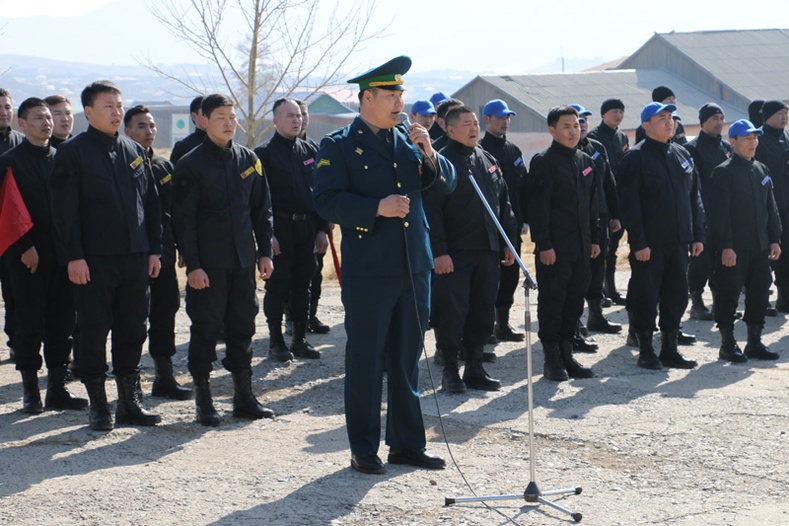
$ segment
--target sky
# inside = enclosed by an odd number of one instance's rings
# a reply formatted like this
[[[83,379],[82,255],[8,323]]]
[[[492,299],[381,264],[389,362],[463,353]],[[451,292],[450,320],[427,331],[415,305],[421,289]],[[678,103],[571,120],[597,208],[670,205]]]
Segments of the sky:
[[[593,60],[601,63],[631,54],[656,33],[732,29],[789,28],[789,11],[784,0],[765,0],[752,4],[737,1],[724,8],[725,2],[704,0],[658,4],[633,0],[562,1],[550,0],[489,0],[485,1],[401,0],[378,0],[373,16],[373,26],[383,30],[382,35],[354,54],[345,69],[350,73],[363,71],[402,53],[413,59],[412,71],[419,72],[452,69],[483,74],[512,74],[560,71],[561,56],[568,60]],[[146,0],[0,0],[0,52],[98,64],[138,64],[146,55],[159,64],[195,63],[201,60],[189,47],[165,30],[146,9]],[[350,5],[354,0],[334,0],[342,6]],[[662,14],[652,6],[667,6]]]

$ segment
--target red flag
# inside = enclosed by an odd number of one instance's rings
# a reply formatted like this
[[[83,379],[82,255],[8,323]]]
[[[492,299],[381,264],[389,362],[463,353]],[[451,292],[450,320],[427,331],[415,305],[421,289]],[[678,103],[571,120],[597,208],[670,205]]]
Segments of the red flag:
[[[7,169],[4,181],[0,187],[0,255],[4,254],[7,249],[18,240],[32,228],[33,223],[20,193],[12,172],[10,165]]]

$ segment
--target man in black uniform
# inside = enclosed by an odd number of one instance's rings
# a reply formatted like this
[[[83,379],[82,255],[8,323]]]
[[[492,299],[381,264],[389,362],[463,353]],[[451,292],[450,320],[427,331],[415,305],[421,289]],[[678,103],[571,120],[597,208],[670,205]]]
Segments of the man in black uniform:
[[[715,317],[721,336],[720,358],[734,362],[745,362],[749,358],[772,360],[778,359],[779,354],[766,348],[761,340],[771,280],[769,261],[778,259],[781,253],[779,242],[781,235],[781,223],[773,194],[771,177],[763,164],[753,159],[762,131],[743,118],[733,123],[727,132],[735,155],[714,169],[711,179],[709,217],[708,225],[717,251],[712,281],[715,298]],[[745,312],[743,318],[747,325],[748,338],[744,354],[740,349],[733,335],[736,308],[743,285],[745,289]]]
[[[438,123],[436,119],[428,130],[429,131],[431,142],[443,135],[444,131]],[[438,91],[430,96],[429,100],[433,105],[436,110],[440,103],[449,98],[449,96],[442,92]]]
[[[445,358],[442,386],[447,392],[460,393],[467,389],[498,390],[501,382],[490,377],[482,366],[483,348],[493,330],[494,322],[493,312],[498,287],[500,264],[511,266],[515,257],[507,247],[501,249],[500,234],[469,179],[474,178],[513,245],[520,231],[511,208],[506,184],[496,159],[478,145],[480,130],[478,120],[472,109],[462,105],[447,112],[445,121],[449,142],[441,152],[453,165],[459,175],[456,190],[448,195],[429,190],[425,196],[425,210],[430,228],[430,239],[434,262],[433,294],[442,319],[436,329],[436,345]],[[461,352],[465,357],[465,367],[462,381],[459,375],[458,357]]]
[[[180,159],[187,153],[202,143],[206,135],[202,119],[203,116],[201,106],[204,97],[201,94],[192,100],[190,104],[190,112],[192,121],[196,129],[189,135],[183,139],[174,144],[170,157],[170,162],[175,166]]]
[[[74,118],[70,100],[62,95],[57,94],[48,96],[44,100],[49,105],[53,121],[53,130],[50,145],[57,149],[62,143],[71,138],[72,134]]]
[[[0,155],[21,143],[24,137],[23,134],[12,129],[11,126],[13,119],[13,108],[11,94],[5,89],[0,87]],[[2,261],[2,257],[0,255],[0,284],[5,312],[4,329],[8,337],[7,345],[9,349],[11,362],[15,361],[14,342],[14,299],[12,294],[7,271],[6,266]]]
[[[763,126],[764,122],[762,111],[762,107],[765,101],[762,99],[754,99],[748,106],[748,111],[749,119],[755,127],[759,128]]]
[[[704,210],[701,202],[698,178],[688,151],[671,141],[674,125],[671,113],[676,109],[675,105],[652,102],[641,111],[641,121],[647,137],[627,152],[622,161],[618,183],[619,202],[623,225],[627,229],[630,248],[631,280],[628,293],[628,307],[632,314],[632,324],[637,335],[640,351],[638,366],[649,369],[660,369],[664,366],[678,368],[695,368],[698,362],[685,359],[677,349],[677,338],[681,319],[688,302],[687,268],[689,244],[693,256],[698,256],[704,250],[703,241]],[[660,328],[662,332],[662,346],[659,360],[651,343],[659,303],[660,309]]]
[[[432,140],[433,148],[439,151],[447,144],[448,138],[446,131],[445,117],[450,110],[456,107],[463,106],[463,102],[457,99],[451,98],[447,98],[440,103],[436,108],[437,114],[436,123],[444,133],[437,138]]]
[[[652,101],[664,104],[670,104],[676,106],[677,98],[672,90],[666,86],[659,86],[652,90]],[[677,114],[673,114],[674,124],[675,127],[672,134],[672,141],[683,146],[688,142],[685,131],[680,118]],[[643,124],[636,129],[636,143],[641,142],[646,137]]]
[[[625,105],[620,99],[611,98],[604,101],[601,106],[602,121],[599,125],[588,132],[588,137],[602,143],[606,150],[608,161],[614,178],[618,183],[619,173],[619,168],[622,158],[629,147],[629,139],[625,132],[618,128],[624,117]],[[625,299],[617,292],[615,278],[618,246],[624,232],[620,225],[619,229],[615,231],[609,229],[610,237],[606,265],[605,288],[605,296],[611,299],[616,305],[625,305]],[[600,226],[605,229],[605,224]]]
[[[698,136],[684,146],[690,152],[699,176],[702,202],[706,211],[710,211],[710,199],[711,177],[713,169],[731,157],[732,149],[729,143],[723,139],[721,135],[725,119],[724,113],[721,107],[714,103],[706,103],[699,110],[699,118],[701,130]],[[714,315],[703,302],[702,293],[712,271],[716,250],[712,244],[713,239],[709,238],[707,248],[699,256],[691,257],[688,272],[688,279],[691,303],[690,318],[709,321],[714,319]]]
[[[272,239],[273,261],[277,270],[267,282],[264,308],[270,335],[269,357],[285,362],[295,357],[311,359],[320,359],[320,352],[312,347],[306,339],[307,324],[309,316],[309,286],[317,267],[314,248],[318,244],[327,245],[327,226],[315,213],[311,190],[312,173],[317,151],[299,137],[302,125],[302,116],[300,106],[292,99],[283,98],[275,101],[272,112],[276,131],[267,145],[256,148],[255,153],[261,162],[271,195],[271,203],[274,219],[274,234]],[[283,313],[289,300],[293,324],[293,339],[290,350],[286,344],[282,332]]]
[[[523,209],[520,202],[520,184],[527,174],[527,170],[520,148],[506,139],[506,135],[512,116],[517,114],[510,110],[502,99],[495,99],[486,103],[483,109],[483,121],[485,125],[485,134],[479,143],[482,148],[493,156],[502,173],[507,186],[511,208],[516,220],[518,233],[513,237],[513,245],[520,257],[522,242],[520,233],[525,221],[522,213]],[[525,334],[515,332],[509,323],[510,311],[514,302],[514,294],[518,284],[521,270],[517,264],[502,265],[500,267],[500,276],[497,296],[495,302],[495,323],[493,333],[497,340],[508,341],[523,341]],[[503,250],[500,259],[505,260]]]
[[[598,223],[599,217],[596,167],[591,157],[577,149],[580,133],[577,110],[569,106],[560,106],[550,109],[547,119],[548,129],[553,139],[551,146],[533,157],[529,167],[530,189],[529,217],[531,235],[535,245],[535,263],[539,288],[538,303],[539,337],[542,343],[545,357],[544,376],[550,380],[561,381],[572,378],[589,378],[594,376],[592,370],[581,366],[572,356],[573,338],[583,311],[584,298],[590,282],[590,258],[597,258],[600,252]]]
[[[112,362],[118,388],[116,419],[118,424],[155,425],[161,418],[142,408],[139,384],[139,364],[146,331],[145,324],[149,307],[148,278],[159,276],[161,248],[161,212],[156,187],[142,147],[117,132],[124,118],[120,90],[111,81],[96,81],[82,91],[82,102],[89,125],[86,131],[62,144],[55,156],[51,180],[53,221],[58,241],[65,253],[70,281],[75,284],[75,303],[80,326],[79,364],[81,377],[90,398],[90,426],[97,430],[111,430],[113,425],[105,394],[106,342],[108,332],[112,332]]]
[[[789,133],[785,128],[789,120],[787,106],[781,100],[771,100],[764,103],[761,110],[764,118],[764,123],[761,128],[764,133],[760,136],[754,158],[765,165],[774,183],[774,195],[783,225],[789,225],[789,181],[783,178],[785,167],[783,160],[783,155],[789,148]],[[785,313],[789,312],[789,253],[785,252],[780,258],[772,263],[777,291],[775,307],[777,311]],[[782,245],[786,247],[789,242],[789,228],[785,228],[783,232]]]
[[[45,407],[60,409],[85,409],[88,401],[72,396],[65,387],[65,383],[75,317],[72,290],[65,267],[58,263],[53,236],[48,183],[55,150],[49,146],[49,138],[53,128],[51,115],[47,104],[39,98],[29,98],[19,106],[18,121],[25,135],[21,144],[7,151],[0,159],[0,178],[4,178],[10,168],[34,226],[6,251],[4,259],[9,274],[11,291],[16,299],[14,314],[15,318],[16,369],[21,372],[23,383],[23,413],[39,413],[43,411],[39,389],[37,372],[42,366],[41,350],[42,342],[48,373],[48,384],[45,402]]]
[[[270,196],[260,162],[252,151],[233,142],[237,125],[233,102],[225,95],[213,94],[205,97],[202,103],[202,124],[207,137],[177,163],[174,176],[173,217],[179,250],[185,260],[187,273],[186,309],[191,321],[189,349],[189,370],[194,379],[197,418],[204,425],[217,426],[221,420],[213,404],[208,378],[217,359],[216,345],[224,327],[226,355],[222,365],[232,373],[234,385],[233,416],[250,419],[273,418],[273,412],[259,404],[252,392],[251,381],[252,338],[255,333],[255,317],[258,312],[255,276],[256,265],[262,279],[267,280],[273,272],[271,241],[272,226]]]
[[[578,149],[591,157],[595,164],[597,180],[599,223],[599,237],[600,255],[590,261],[590,284],[586,294],[586,299],[588,306],[588,317],[587,326],[588,330],[606,333],[621,333],[621,324],[612,322],[603,314],[602,305],[605,298],[603,289],[606,272],[606,260],[608,248],[608,232],[618,232],[621,228],[615,181],[609,164],[606,150],[603,144],[596,140],[588,137],[588,118],[592,115],[591,111],[578,104],[571,104],[578,112],[579,116],[580,138]],[[580,335],[576,335],[577,342]]]
[[[155,154],[152,147],[157,133],[156,124],[148,108],[144,106],[138,105],[128,110],[124,117],[125,134],[144,148],[147,155],[146,159],[151,169],[157,185],[161,205],[162,247],[161,269],[158,276],[150,279],[150,299],[148,340],[149,352],[155,364],[155,376],[152,388],[152,395],[177,400],[186,400],[192,397],[191,389],[179,385],[173,375],[172,357],[176,354],[175,339],[175,317],[181,303],[175,267],[176,262],[175,239],[171,216],[172,200],[172,181],[173,165],[167,160]]]

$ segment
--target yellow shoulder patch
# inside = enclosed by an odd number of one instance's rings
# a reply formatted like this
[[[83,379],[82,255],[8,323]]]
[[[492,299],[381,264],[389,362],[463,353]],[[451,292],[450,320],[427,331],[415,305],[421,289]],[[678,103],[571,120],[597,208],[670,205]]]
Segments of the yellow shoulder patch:
[[[160,179],[159,182],[160,185],[164,185],[172,180],[172,176],[171,174],[167,174],[164,178]]]
[[[258,175],[263,175],[262,166],[261,161],[258,159],[255,164],[254,168]]]
[[[317,164],[316,169],[317,169],[323,166],[330,166],[330,162],[328,159],[322,158]]]
[[[131,164],[130,162],[130,166],[132,169],[136,169],[143,161],[143,158],[140,156],[139,155]]]
[[[243,172],[240,175],[242,179],[245,179],[250,175],[256,170],[256,165],[255,167],[254,165],[249,167]]]

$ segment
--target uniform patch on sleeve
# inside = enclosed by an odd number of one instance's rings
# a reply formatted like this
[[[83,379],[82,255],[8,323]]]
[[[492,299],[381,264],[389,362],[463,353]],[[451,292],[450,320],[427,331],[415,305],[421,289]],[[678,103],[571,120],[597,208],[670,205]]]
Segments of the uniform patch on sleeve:
[[[592,156],[592,159],[595,160],[600,156],[600,152],[596,151],[595,152]]]
[[[321,167],[324,166],[330,166],[330,160],[328,159],[322,158],[324,159],[319,160],[317,164],[316,169]]]
[[[257,171],[260,175],[260,171],[258,168],[259,163],[260,165],[260,161],[259,161],[254,165],[253,165],[248,168],[243,172],[240,175],[242,179],[245,179],[253,173]]]
[[[691,165],[691,163],[687,160],[685,160],[681,165],[682,168],[685,169],[689,168]]]
[[[498,168],[497,165],[492,165],[492,166],[488,168],[488,172],[491,173],[491,174],[496,172]]]
[[[305,160],[303,163],[304,166],[308,166],[314,163],[315,162],[314,158],[312,158]]]
[[[159,180],[159,184],[162,185],[164,185],[172,180],[172,175],[171,174],[167,174],[166,176]]]
[[[587,176],[588,174],[592,172],[593,168],[591,167],[586,167],[582,172],[583,176]]]
[[[263,174],[262,164],[260,160],[258,159],[255,164],[254,167],[254,168],[258,175],[262,176]]]
[[[761,185],[764,186],[769,183],[771,183],[771,180],[770,176],[765,176],[761,182]]]
[[[356,154],[361,155],[363,154],[363,150],[361,148],[357,147],[355,151]]]
[[[130,162],[130,166],[133,170],[135,169],[142,164],[143,160],[144,159],[140,156],[139,155],[131,164]]]
[[[514,166],[520,166],[522,163],[523,165],[523,159],[521,156],[514,161]]]

